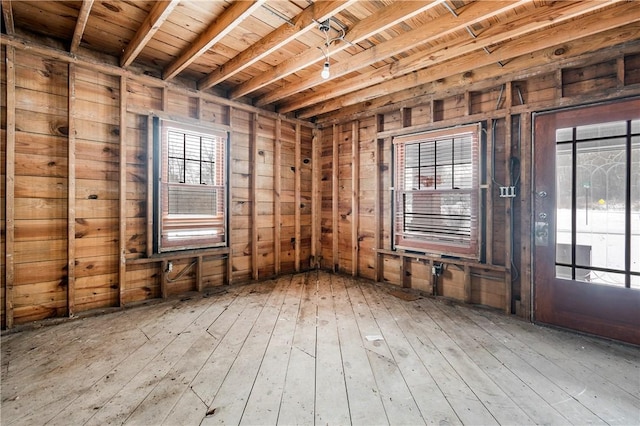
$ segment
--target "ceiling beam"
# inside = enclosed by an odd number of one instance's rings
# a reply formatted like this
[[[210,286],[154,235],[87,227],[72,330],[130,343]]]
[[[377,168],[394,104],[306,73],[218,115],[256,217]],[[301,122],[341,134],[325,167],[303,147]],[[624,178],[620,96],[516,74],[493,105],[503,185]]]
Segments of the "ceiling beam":
[[[398,77],[441,62],[481,49],[488,54],[488,48],[504,41],[526,34],[598,9],[603,8],[603,3],[598,0],[593,1],[579,1],[552,3],[547,3],[515,16],[512,21],[505,21],[488,27],[473,38],[469,36],[463,43],[457,38],[449,42],[436,44],[427,49],[404,58],[386,66],[363,73],[356,80],[352,79],[348,82],[332,83],[330,87],[318,91],[312,95],[305,94],[292,98],[280,105],[279,110],[284,113],[296,110],[353,92],[383,81]],[[446,15],[443,22],[438,21],[434,26],[437,31],[454,25]],[[339,71],[345,68],[350,69],[352,61],[345,65],[337,64],[335,68]],[[463,22],[455,25],[456,30],[468,26]],[[435,41],[436,37],[429,37],[429,41]],[[462,17],[466,14],[462,12],[458,15]],[[358,62],[355,55],[353,62]],[[494,2],[481,2],[490,4]]]
[[[275,30],[247,49],[243,51],[198,82],[198,90],[204,90],[222,82],[267,56],[311,29],[318,26],[318,22],[322,22],[358,0],[349,0],[347,1],[329,1],[312,3],[293,19],[292,24],[286,23]]]
[[[5,25],[5,30],[8,35],[15,35],[15,28],[11,0],[1,0],[2,12]]]
[[[168,18],[171,13],[181,0],[170,0],[168,1],[156,1],[151,10],[125,49],[120,58],[120,67],[128,67],[136,58],[162,25]]]
[[[84,68],[111,76],[124,76],[151,88],[161,89],[165,88],[187,96],[194,96],[193,89],[183,84],[159,79],[138,70],[133,70],[114,65],[86,52],[80,51],[78,55],[71,54],[67,51],[36,42],[30,37],[11,35],[0,37],[0,45],[13,47],[21,51],[69,64],[79,64]],[[306,120],[299,120],[249,105],[245,103],[233,101],[207,92],[199,92],[197,96],[208,102],[230,107],[241,111],[254,112],[266,116],[302,125],[311,129],[316,126]],[[151,113],[149,109],[131,107],[143,115]],[[199,121],[176,116],[172,119],[179,120],[184,119],[198,125]]]
[[[608,59],[637,53],[640,48],[640,41],[633,36],[632,30],[624,27],[619,27],[612,30],[558,46],[558,45],[512,59],[502,67],[497,67],[493,64],[475,69],[471,72],[465,71],[440,80],[429,82],[380,97],[344,107],[319,116],[316,122],[321,128],[351,120],[360,119],[397,110],[402,107],[411,108],[428,103],[436,96],[445,97],[460,95],[470,90],[493,90],[510,81],[526,80],[538,76],[553,73],[559,69],[577,67],[602,62],[603,58]],[[608,96],[619,96],[619,90],[608,91]],[[536,103],[525,99],[525,105]],[[542,101],[547,107],[548,101]]]
[[[176,76],[195,60],[206,52],[247,18],[267,0],[237,0],[232,4],[202,33],[173,61],[163,70],[163,79],[167,80]]]
[[[457,15],[448,13],[430,21],[421,26],[354,55],[346,61],[331,64],[331,79],[343,76],[424,44],[436,41],[448,35],[471,26],[476,23],[506,12],[529,2],[529,0],[519,1],[484,1],[473,3],[466,7],[456,11]],[[328,80],[322,78],[320,73],[315,73],[306,78],[287,85],[269,93],[258,99],[255,105],[260,107],[299,93],[307,89],[326,83]]]
[[[79,13],[69,51],[71,53],[75,53],[80,45],[93,4],[95,0],[83,0]]]
[[[406,89],[449,77],[460,72],[471,71],[477,68],[494,64],[501,69],[496,63],[507,64],[510,59],[579,39],[640,21],[640,10],[633,2],[622,4],[613,8],[608,8],[599,12],[549,28],[542,32],[536,32],[502,44],[489,55],[482,50],[432,65],[409,74],[383,82],[313,106],[299,111],[298,117],[307,118],[326,113],[347,106],[370,100]],[[372,73],[372,78],[380,77],[384,72],[396,75],[392,69],[386,67],[378,70],[381,74]],[[393,68],[398,69],[402,68],[402,64],[396,63]],[[638,25],[635,25],[635,31],[638,32]]]
[[[395,3],[380,10],[355,24],[345,35],[345,41],[332,46],[332,54],[339,52],[363,40],[388,28],[440,4],[444,0],[417,1],[411,1]],[[237,99],[313,64],[324,59],[324,54],[314,46],[308,50],[279,64],[267,71],[239,85],[230,92],[230,99]]]

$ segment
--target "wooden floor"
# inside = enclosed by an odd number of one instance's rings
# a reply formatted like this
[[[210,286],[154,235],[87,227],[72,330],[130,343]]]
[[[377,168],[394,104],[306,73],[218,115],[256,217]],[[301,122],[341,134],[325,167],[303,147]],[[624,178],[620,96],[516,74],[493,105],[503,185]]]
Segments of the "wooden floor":
[[[2,335],[1,425],[164,424],[412,424],[640,424],[640,349],[534,325],[500,313],[417,296],[361,280],[319,272],[309,272],[262,283],[233,287],[216,295],[198,296]]]

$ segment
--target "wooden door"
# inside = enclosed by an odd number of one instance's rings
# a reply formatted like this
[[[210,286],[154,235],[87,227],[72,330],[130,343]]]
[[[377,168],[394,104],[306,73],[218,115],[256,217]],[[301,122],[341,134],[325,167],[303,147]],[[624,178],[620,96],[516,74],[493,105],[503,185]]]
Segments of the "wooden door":
[[[536,114],[534,125],[534,209],[533,213],[534,273],[534,319],[538,322],[555,325],[605,337],[640,344],[640,98],[546,113]]]

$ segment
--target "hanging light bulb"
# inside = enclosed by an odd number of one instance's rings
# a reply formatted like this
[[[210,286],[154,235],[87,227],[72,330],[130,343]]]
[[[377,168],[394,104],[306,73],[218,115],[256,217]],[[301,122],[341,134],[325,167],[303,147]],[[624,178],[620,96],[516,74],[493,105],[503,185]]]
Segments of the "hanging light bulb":
[[[323,66],[323,68],[321,72],[321,77],[326,80],[327,79],[330,77],[330,68],[329,70],[330,65],[328,61],[326,61]]]
[[[327,20],[319,25],[319,30],[324,33],[326,39],[324,44],[326,48],[323,51],[325,57],[325,61],[321,73],[321,77],[326,80],[330,77],[329,51],[330,43],[329,35],[330,25],[328,18]]]

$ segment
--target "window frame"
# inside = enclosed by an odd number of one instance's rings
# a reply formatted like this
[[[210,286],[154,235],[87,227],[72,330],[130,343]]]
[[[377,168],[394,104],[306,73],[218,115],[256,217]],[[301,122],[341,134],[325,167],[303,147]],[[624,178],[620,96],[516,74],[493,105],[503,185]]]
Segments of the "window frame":
[[[431,131],[396,136],[392,138],[393,152],[392,194],[391,198],[392,208],[392,239],[393,249],[477,260],[481,260],[482,230],[481,192],[482,188],[481,175],[482,123],[475,123],[467,125],[452,127]],[[471,174],[471,184],[469,188],[456,188],[451,180],[451,188],[437,189],[437,176],[435,172],[431,184],[434,188],[410,189],[405,188],[406,171],[406,162],[404,156],[408,144],[434,144],[434,150],[438,141],[450,140],[471,135],[471,150],[470,154]],[[445,237],[439,237],[429,236],[429,232],[405,232],[405,215],[403,209],[403,200],[406,194],[423,194],[429,199],[444,198],[451,195],[457,196],[464,195],[469,197],[469,228],[468,243],[445,241]],[[455,170],[455,156],[452,144],[452,154],[451,171]],[[424,167],[437,167],[437,162],[434,155],[434,163]],[[423,176],[419,172],[418,179]]]
[[[228,247],[229,241],[229,166],[230,132],[227,130],[183,123],[178,121],[163,119],[153,116],[153,253],[158,254],[189,250],[196,250]],[[189,187],[196,191],[202,186],[184,182],[170,182],[168,173],[169,167],[169,158],[168,135],[170,131],[199,137],[202,144],[202,137],[215,140],[224,139],[214,143],[213,151],[216,153],[214,171],[215,176],[220,173],[221,184],[216,184],[209,186],[214,191],[221,192],[223,196],[214,198],[217,205],[222,204],[215,214],[210,215],[179,213],[169,214],[169,188]],[[168,231],[178,232],[182,231],[219,231],[210,238],[204,237],[178,238],[171,242],[167,235]],[[217,153],[221,148],[222,154]]]

